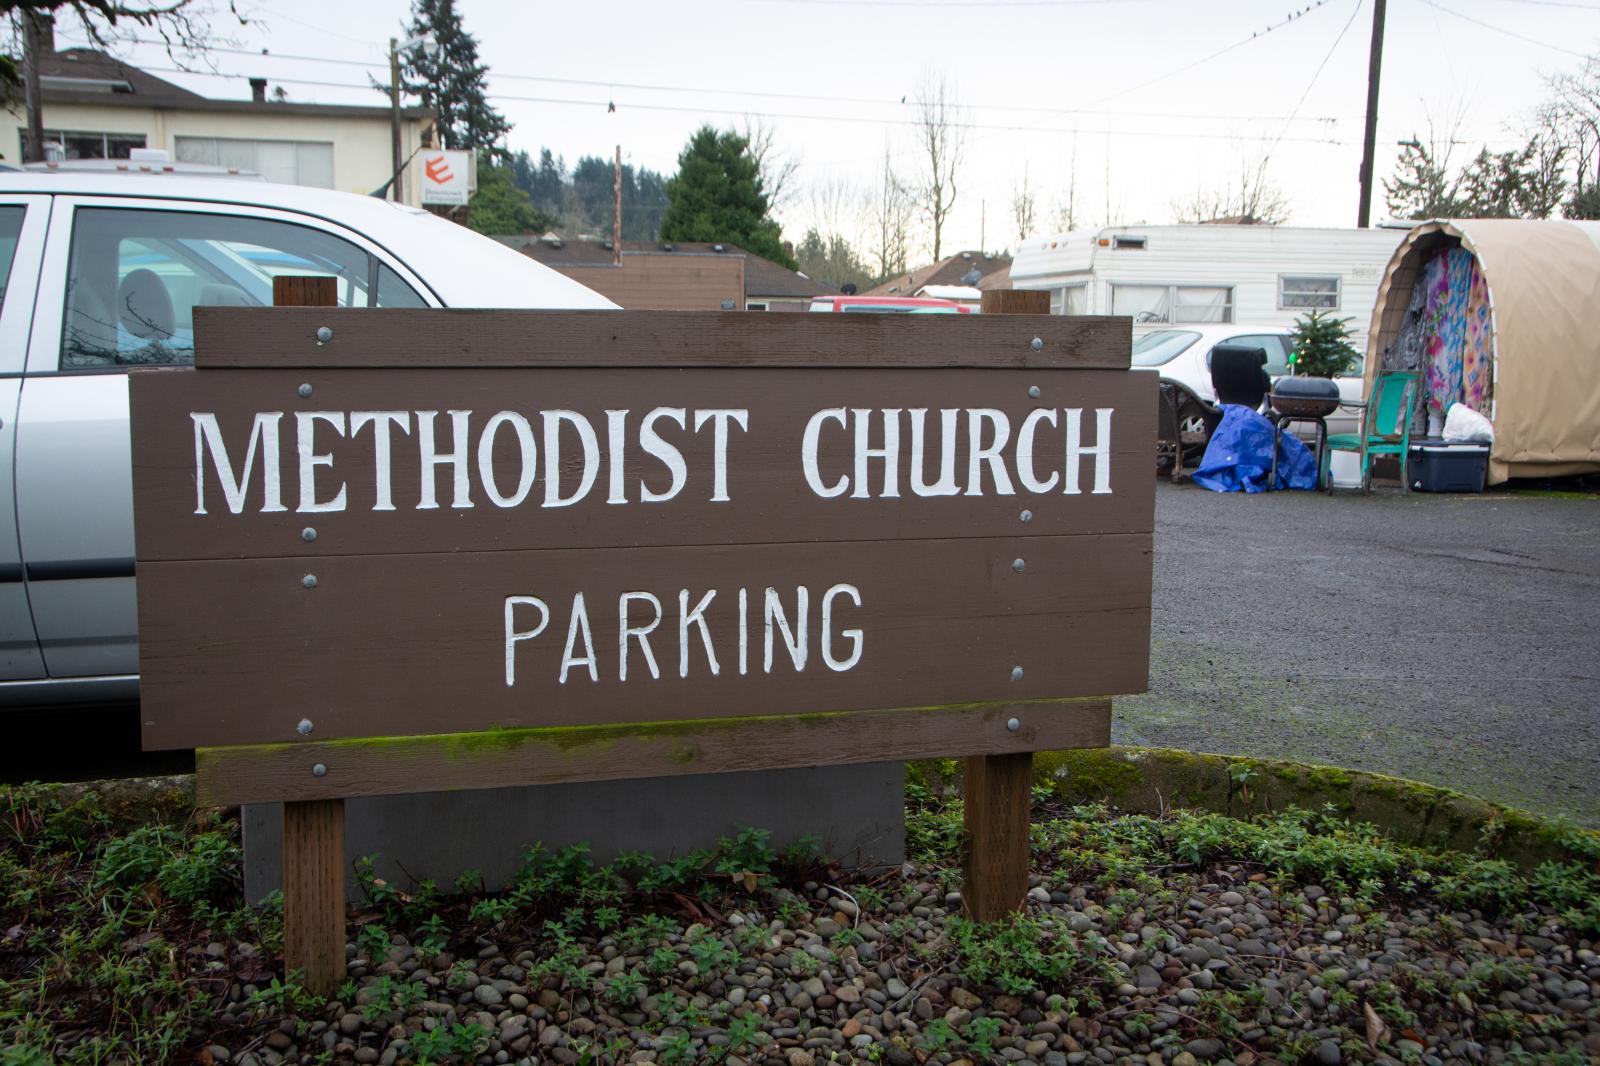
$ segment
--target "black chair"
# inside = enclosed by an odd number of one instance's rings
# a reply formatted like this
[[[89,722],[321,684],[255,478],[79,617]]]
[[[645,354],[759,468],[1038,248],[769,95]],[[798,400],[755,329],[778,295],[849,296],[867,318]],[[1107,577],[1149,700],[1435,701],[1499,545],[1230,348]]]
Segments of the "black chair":
[[[1271,388],[1271,379],[1266,370],[1267,354],[1264,348],[1240,345],[1220,344],[1213,348],[1210,355],[1210,372],[1214,392],[1219,403],[1241,405],[1258,411]]]

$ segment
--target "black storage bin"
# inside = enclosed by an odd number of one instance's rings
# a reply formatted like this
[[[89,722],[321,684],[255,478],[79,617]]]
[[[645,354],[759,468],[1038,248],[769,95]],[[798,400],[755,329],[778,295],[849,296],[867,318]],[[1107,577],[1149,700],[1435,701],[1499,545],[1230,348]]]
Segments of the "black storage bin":
[[[1477,493],[1484,491],[1490,447],[1488,443],[1448,442],[1441,439],[1424,438],[1411,440],[1408,471],[1414,491],[1450,493]]]

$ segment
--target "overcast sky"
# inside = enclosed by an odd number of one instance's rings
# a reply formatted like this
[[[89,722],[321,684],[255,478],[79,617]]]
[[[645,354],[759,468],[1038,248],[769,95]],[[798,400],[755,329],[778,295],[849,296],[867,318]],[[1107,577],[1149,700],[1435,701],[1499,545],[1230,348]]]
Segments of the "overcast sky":
[[[1011,200],[1025,173],[1040,202],[1039,232],[1048,232],[1072,184],[1082,223],[1164,221],[1200,187],[1220,187],[1267,155],[1267,175],[1290,198],[1293,225],[1354,225],[1373,0],[1220,0],[720,0],[554,3],[457,0],[491,73],[492,100],[514,124],[510,147],[607,156],[619,142],[628,161],[671,173],[688,134],[703,121],[726,126],[761,116],[799,166],[795,193],[782,212],[788,238],[799,239],[819,186],[868,185],[887,148],[906,180],[920,177],[908,98],[930,70],[950,76],[972,124],[945,248],[1015,247]],[[1378,174],[1391,173],[1398,141],[1461,116],[1458,154],[1511,146],[1550,74],[1574,69],[1600,45],[1600,0],[1389,0],[1378,138]],[[386,80],[386,44],[408,15],[405,0],[269,0],[243,28],[212,20],[241,47],[275,55],[213,54],[211,63],[234,78],[163,73],[164,77],[212,96],[247,97],[246,76],[266,75],[298,101],[382,103],[359,63]],[[129,44],[122,54],[149,67],[170,66],[158,49]],[[325,57],[343,64],[308,62],[288,56]],[[1373,216],[1385,215],[1379,185]]]

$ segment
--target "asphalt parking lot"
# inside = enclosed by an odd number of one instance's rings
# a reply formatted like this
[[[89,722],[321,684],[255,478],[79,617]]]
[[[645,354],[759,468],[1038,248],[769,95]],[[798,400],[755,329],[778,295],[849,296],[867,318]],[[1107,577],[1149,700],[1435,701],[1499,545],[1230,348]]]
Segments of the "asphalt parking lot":
[[[1117,700],[1114,741],[1310,761],[1396,774],[1600,826],[1600,496],[1491,492],[1478,496],[1284,492],[1261,495],[1220,494],[1163,481],[1158,488],[1151,679],[1147,695]]]

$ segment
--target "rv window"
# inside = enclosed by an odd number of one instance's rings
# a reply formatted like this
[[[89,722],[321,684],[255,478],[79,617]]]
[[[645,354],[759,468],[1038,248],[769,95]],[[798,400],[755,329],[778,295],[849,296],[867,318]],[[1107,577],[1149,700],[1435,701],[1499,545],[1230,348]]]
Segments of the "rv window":
[[[1169,314],[1171,291],[1170,286],[1147,286],[1113,285],[1112,298],[1112,314],[1131,316],[1135,323],[1165,323],[1170,321]]]
[[[1141,250],[1146,247],[1146,238],[1141,236],[1129,236],[1113,235],[1113,250],[1124,249]]]
[[[1232,323],[1233,290],[1228,287],[1180,287],[1175,288],[1173,321],[1179,323]]]
[[[1087,313],[1087,287],[1084,283],[1051,290],[1050,313],[1058,315],[1082,315]]]
[[[1302,276],[1282,275],[1279,279],[1279,300],[1278,305],[1280,310],[1340,310],[1340,278],[1336,276]]]
[[[1159,330],[1147,334],[1134,342],[1132,350],[1132,365],[1145,367],[1160,366],[1170,362],[1198,340],[1202,334],[1193,331],[1171,330]]]

